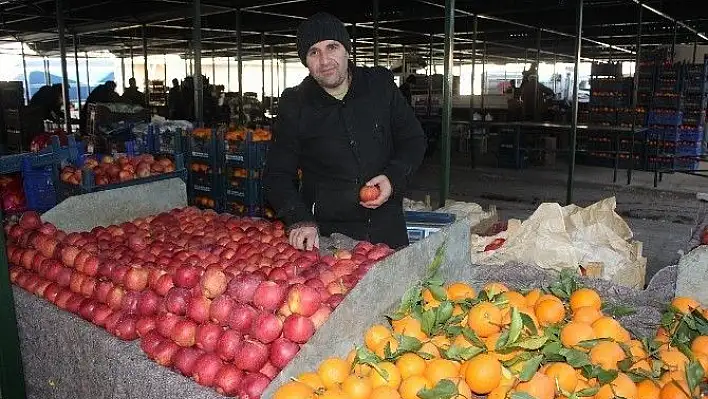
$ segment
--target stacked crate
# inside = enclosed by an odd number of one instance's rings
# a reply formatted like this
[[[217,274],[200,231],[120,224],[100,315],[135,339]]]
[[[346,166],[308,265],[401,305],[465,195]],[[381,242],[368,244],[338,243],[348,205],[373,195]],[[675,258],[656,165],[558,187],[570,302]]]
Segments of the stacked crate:
[[[190,133],[188,139],[189,150],[188,155],[188,200],[191,205],[206,209],[222,210],[221,196],[222,192],[220,186],[221,164],[220,133],[217,129],[207,128],[195,128]]]
[[[678,170],[694,170],[698,169],[701,158],[705,153],[705,142],[704,131],[706,115],[706,108],[708,104],[708,59],[701,64],[687,64],[683,66],[682,71],[684,78],[682,79],[684,100],[683,105],[683,119],[681,127],[678,131],[676,152],[677,156],[674,167]]]
[[[273,211],[267,206],[262,185],[262,176],[271,139],[270,131],[264,128],[248,129],[241,128],[227,131],[223,139],[223,168],[222,182],[225,211],[234,215],[271,218],[275,217]]]
[[[9,82],[0,82],[0,140],[4,146],[7,153],[22,153],[30,150],[30,145],[32,138],[36,135],[44,132],[44,125],[42,115],[38,113],[38,109],[25,106],[23,83],[15,80]]]

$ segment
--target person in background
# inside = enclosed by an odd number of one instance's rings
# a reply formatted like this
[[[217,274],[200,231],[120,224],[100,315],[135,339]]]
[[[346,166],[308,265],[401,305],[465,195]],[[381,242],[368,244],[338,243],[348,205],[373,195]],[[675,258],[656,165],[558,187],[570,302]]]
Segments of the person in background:
[[[63,99],[62,84],[55,84],[50,86],[46,85],[40,88],[32,97],[29,102],[29,106],[39,109],[40,114],[44,120],[50,120],[56,123],[60,123],[63,119],[62,107],[63,105]]]
[[[168,93],[168,106],[169,114],[168,118],[172,120],[180,120],[184,119],[184,102],[182,96],[181,89],[179,84],[179,80],[175,78],[172,81],[172,86]]]
[[[86,122],[88,107],[89,104],[102,103],[118,103],[122,102],[121,97],[115,90],[117,86],[114,81],[107,81],[93,89],[87,98],[80,112],[80,128],[83,129],[87,127]]]
[[[145,94],[138,89],[137,87],[135,78],[130,77],[129,82],[129,87],[125,89],[123,94],[121,98],[123,103],[145,107],[147,105],[146,101]]]
[[[400,86],[400,90],[406,100],[409,105],[413,106],[412,101],[412,89],[416,84],[416,78],[414,74],[410,74]]]
[[[319,246],[319,236],[337,232],[356,239],[385,244],[395,249],[409,244],[402,201],[412,175],[422,162],[426,147],[424,134],[420,124],[395,83],[391,71],[381,67],[372,68],[355,66],[349,59],[352,44],[345,26],[335,17],[326,13],[318,13],[301,24],[297,34],[298,55],[310,73],[297,87],[285,89],[280,99],[272,146],[269,151],[264,180],[267,199],[288,229],[289,243],[297,248],[310,250]],[[294,185],[298,168],[302,169],[302,194]],[[372,191],[371,198],[362,199],[359,191]]]

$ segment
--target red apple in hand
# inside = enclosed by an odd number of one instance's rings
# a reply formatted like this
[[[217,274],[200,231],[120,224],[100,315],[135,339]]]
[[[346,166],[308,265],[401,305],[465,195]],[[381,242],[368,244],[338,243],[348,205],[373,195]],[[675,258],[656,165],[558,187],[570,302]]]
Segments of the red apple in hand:
[[[359,195],[362,202],[369,202],[374,200],[378,198],[380,194],[380,189],[376,186],[365,186],[360,189]]]

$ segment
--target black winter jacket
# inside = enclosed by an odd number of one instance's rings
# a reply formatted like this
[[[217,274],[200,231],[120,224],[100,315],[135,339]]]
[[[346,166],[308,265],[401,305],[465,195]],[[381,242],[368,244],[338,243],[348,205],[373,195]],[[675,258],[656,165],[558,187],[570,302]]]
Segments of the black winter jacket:
[[[297,223],[316,222],[322,236],[338,232],[360,240],[385,243],[394,248],[405,246],[408,242],[402,205],[403,196],[412,173],[418,168],[424,156],[426,144],[421,126],[394,82],[391,72],[383,68],[354,67],[351,63],[352,81],[348,93],[341,101],[326,93],[310,75],[298,87],[286,89],[281,96],[274,134],[274,142],[269,152],[264,181],[267,198],[279,217],[289,226]],[[392,182],[393,193],[390,199],[379,208],[372,210],[362,207],[359,202],[359,189],[370,179],[382,173]],[[303,180],[302,192],[298,193],[295,182],[297,167],[302,168]]]

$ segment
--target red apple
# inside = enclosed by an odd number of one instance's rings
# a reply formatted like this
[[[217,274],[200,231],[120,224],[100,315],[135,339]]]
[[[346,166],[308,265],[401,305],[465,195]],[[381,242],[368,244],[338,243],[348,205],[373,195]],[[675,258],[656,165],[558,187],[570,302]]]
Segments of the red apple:
[[[259,399],[272,380],[257,371],[252,373],[247,373],[242,380],[236,396],[241,399]]]
[[[230,328],[236,331],[243,333],[250,331],[253,321],[256,317],[258,312],[252,307],[248,305],[240,303],[236,303],[233,308],[229,320],[229,324]]]
[[[254,305],[259,308],[268,311],[273,312],[281,306],[285,299],[287,292],[285,285],[270,281],[261,282],[254,293],[253,301]]]
[[[233,360],[239,350],[240,344],[242,340],[242,336],[239,332],[232,330],[225,330],[220,336],[217,342],[216,353],[225,361],[229,362]]]
[[[183,347],[190,347],[194,345],[196,340],[196,336],[197,324],[190,320],[179,320],[172,329],[170,338],[179,345]]]
[[[250,336],[265,344],[268,344],[272,342],[280,336],[283,329],[283,322],[278,317],[271,313],[266,312],[262,312],[257,315],[252,324],[250,332]]]
[[[187,308],[187,304],[190,298],[190,292],[186,289],[178,287],[173,287],[167,294],[165,298],[165,304],[168,311],[177,315],[185,315]]]
[[[189,300],[187,307],[187,317],[188,317],[198,323],[203,323],[209,320],[210,312],[211,300],[200,295],[198,296],[192,296]]]
[[[244,339],[240,345],[233,364],[240,369],[245,371],[249,371],[253,372],[258,371],[265,365],[268,360],[269,353],[268,352],[268,348],[263,344],[257,341],[249,339]]]
[[[250,303],[257,288],[261,282],[265,280],[265,279],[262,275],[253,273],[245,273],[231,279],[227,287],[227,293],[235,300],[242,303]]]
[[[308,318],[314,323],[315,329],[319,329],[327,320],[332,312],[329,308],[325,307],[321,307],[316,313]]]
[[[201,349],[207,352],[213,352],[216,350],[218,342],[223,332],[223,328],[219,325],[207,322],[198,326],[196,333],[196,346]]]
[[[299,345],[283,337],[276,339],[270,346],[269,353],[269,360],[272,365],[282,370],[296,355],[300,349]]]
[[[130,267],[127,272],[123,281],[126,288],[136,291],[141,291],[145,289],[148,284],[149,270],[142,268],[134,267]]]
[[[229,321],[230,315],[233,308],[236,302],[229,296],[225,294],[218,297],[212,301],[210,308],[210,319],[214,322],[223,326],[227,326]]]
[[[208,267],[201,278],[201,283],[202,291],[205,297],[212,299],[222,294],[226,291],[228,281],[225,273],[218,268]]]
[[[302,315],[308,317],[315,313],[319,308],[321,304],[321,297],[316,289],[303,284],[296,284],[291,287],[288,293],[287,299],[287,303],[292,313]]]
[[[236,367],[230,364],[224,364],[214,378],[214,386],[217,392],[226,396],[235,396],[238,391],[239,387],[244,375],[242,371]]]

